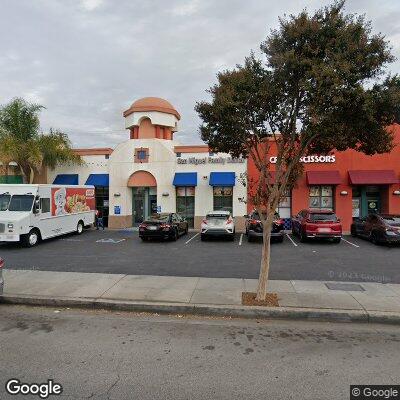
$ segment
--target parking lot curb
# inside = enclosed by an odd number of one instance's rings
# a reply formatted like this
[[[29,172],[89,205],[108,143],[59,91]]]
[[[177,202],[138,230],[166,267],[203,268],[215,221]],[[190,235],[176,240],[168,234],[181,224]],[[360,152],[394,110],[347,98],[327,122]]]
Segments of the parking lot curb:
[[[389,312],[369,312],[362,310],[350,310],[284,307],[269,307],[229,305],[188,304],[184,303],[150,302],[88,298],[55,297],[18,295],[4,295],[0,297],[0,303],[6,304],[57,307],[84,308],[89,309],[102,309],[118,311],[145,312],[149,313],[195,315],[221,317],[260,319],[306,320],[332,322],[382,323],[400,325],[400,314]]]

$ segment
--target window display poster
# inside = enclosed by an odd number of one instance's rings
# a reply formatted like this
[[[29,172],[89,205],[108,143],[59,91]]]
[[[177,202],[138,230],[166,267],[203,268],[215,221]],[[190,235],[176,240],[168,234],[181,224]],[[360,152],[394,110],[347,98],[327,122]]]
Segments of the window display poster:
[[[228,196],[232,196],[232,187],[214,187],[214,196],[220,196],[218,197]]]
[[[310,189],[310,196],[320,196],[320,186],[311,186]]]
[[[310,197],[309,202],[310,209],[311,208],[320,208],[320,197]]]
[[[360,199],[358,198],[353,198],[352,201],[352,217],[355,218],[359,218],[360,216]]]
[[[333,206],[332,197],[321,197],[321,208],[332,208]]]
[[[332,186],[322,186],[321,189],[321,195],[324,196],[332,196],[333,193]]]
[[[177,196],[180,197],[184,197],[185,195],[185,187],[177,187]]]

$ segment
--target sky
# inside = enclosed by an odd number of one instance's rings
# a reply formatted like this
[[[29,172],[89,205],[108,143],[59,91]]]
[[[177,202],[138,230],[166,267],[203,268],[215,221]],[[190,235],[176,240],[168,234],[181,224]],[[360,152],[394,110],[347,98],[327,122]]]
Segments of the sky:
[[[311,12],[331,2],[327,0],[144,0],[0,0],[0,104],[5,104],[15,97],[22,97],[29,101],[39,103],[47,107],[41,114],[41,126],[44,133],[51,127],[59,129],[68,134],[74,147],[112,147],[128,138],[122,114],[136,99],[148,96],[162,97],[171,102],[182,116],[175,138],[185,144],[200,144],[199,127],[200,121],[194,109],[196,101],[209,99],[206,89],[215,83],[218,71],[232,68],[241,63],[251,50],[259,52],[259,45],[273,28],[277,28],[279,15],[299,13],[305,7]],[[374,32],[382,32],[391,43],[393,54],[399,59],[389,67],[392,72],[400,72],[400,0],[347,0],[346,11],[350,13],[365,14],[367,19],[371,20]]]

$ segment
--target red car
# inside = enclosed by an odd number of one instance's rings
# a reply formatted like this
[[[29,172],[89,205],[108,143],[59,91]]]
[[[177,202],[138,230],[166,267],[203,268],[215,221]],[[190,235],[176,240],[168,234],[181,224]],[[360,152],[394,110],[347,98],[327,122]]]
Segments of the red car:
[[[340,243],[342,235],[342,226],[339,219],[333,211],[321,209],[306,209],[301,211],[295,216],[292,219],[292,233],[298,236],[301,242],[304,242],[311,238],[326,238],[331,239],[335,243]]]

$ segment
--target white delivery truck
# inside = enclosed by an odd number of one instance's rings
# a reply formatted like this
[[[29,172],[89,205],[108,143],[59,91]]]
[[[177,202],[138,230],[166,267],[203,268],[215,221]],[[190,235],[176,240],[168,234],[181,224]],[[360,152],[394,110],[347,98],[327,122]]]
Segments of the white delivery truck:
[[[95,222],[95,191],[94,186],[35,184],[0,184],[0,242],[14,242],[21,241],[25,246],[30,247],[34,246],[42,239],[46,239],[71,232],[82,233],[84,227],[89,226]]]

